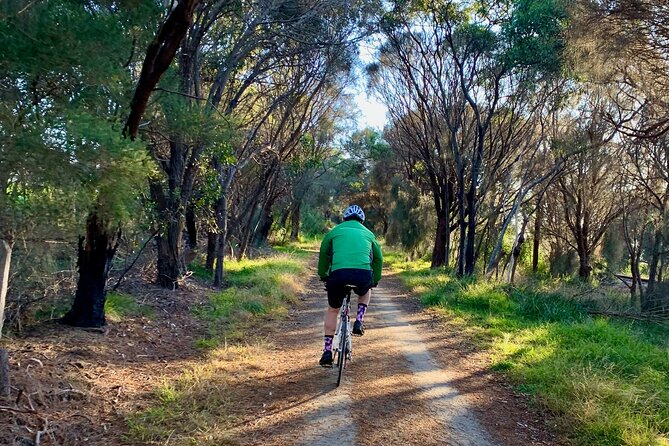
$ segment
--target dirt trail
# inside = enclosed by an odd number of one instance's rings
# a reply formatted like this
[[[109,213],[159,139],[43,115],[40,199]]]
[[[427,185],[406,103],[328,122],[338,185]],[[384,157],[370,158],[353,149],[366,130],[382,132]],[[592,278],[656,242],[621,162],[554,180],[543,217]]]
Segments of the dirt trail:
[[[558,444],[526,422],[533,414],[526,414],[524,406],[519,410],[509,391],[488,393],[489,378],[481,377],[480,370],[463,369],[461,361],[471,353],[458,351],[458,346],[449,345],[443,330],[433,330],[428,334],[431,316],[417,309],[414,301],[402,294],[399,280],[389,277],[373,293],[370,308],[365,319],[367,330],[363,337],[355,337],[353,341],[353,360],[345,371],[342,385],[336,389],[336,369],[324,369],[317,365],[322,347],[322,317],[326,300],[322,284],[312,279],[300,306],[274,338],[276,350],[270,354],[272,359],[262,374],[264,381],[255,396],[263,401],[260,416],[234,429],[233,438],[241,444],[284,445],[426,445],[480,446],[534,444]]]

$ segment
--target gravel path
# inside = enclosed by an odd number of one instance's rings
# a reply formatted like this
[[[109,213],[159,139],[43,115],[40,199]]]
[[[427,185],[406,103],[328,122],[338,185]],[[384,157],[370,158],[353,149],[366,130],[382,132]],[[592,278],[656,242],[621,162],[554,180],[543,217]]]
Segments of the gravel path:
[[[395,284],[386,282],[372,292],[372,301],[365,321],[367,328],[365,336],[353,338],[353,359],[345,371],[342,385],[336,389],[336,369],[323,369],[317,365],[322,347],[322,318],[326,303],[322,284],[312,279],[308,287],[315,291],[303,297],[303,305],[291,316],[292,323],[274,340],[277,347],[276,357],[282,358],[272,364],[271,377],[273,391],[268,393],[266,408],[258,419],[242,428],[234,437],[246,440],[242,444],[287,445],[465,445],[488,446],[495,444],[478,421],[465,396],[461,395],[451,382],[455,375],[440,365],[428,349],[428,345],[401,306],[394,302]],[[293,346],[286,350],[280,346]]]

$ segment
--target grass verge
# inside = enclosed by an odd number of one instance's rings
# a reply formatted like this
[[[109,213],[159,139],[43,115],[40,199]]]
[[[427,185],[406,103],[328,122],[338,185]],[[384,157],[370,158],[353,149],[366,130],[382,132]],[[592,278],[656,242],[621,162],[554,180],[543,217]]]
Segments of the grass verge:
[[[208,326],[209,337],[197,341],[196,346],[208,350],[207,359],[188,368],[178,379],[163,382],[154,390],[153,403],[149,408],[126,417],[129,428],[128,441],[139,444],[228,445],[238,444],[230,434],[230,428],[244,414],[258,409],[246,407],[251,402],[243,395],[252,375],[260,368],[257,364],[272,346],[252,335],[252,330],[262,326],[266,321],[284,318],[291,304],[295,303],[305,280],[308,255],[301,254],[299,248],[292,248],[299,253],[282,253],[259,259],[226,262],[226,289],[210,294],[208,303],[194,310],[195,316]]]
[[[386,259],[406,285],[421,296],[423,303],[447,314],[452,321],[470,334],[480,345],[489,350],[493,359],[493,368],[508,375],[522,392],[529,394],[560,417],[577,445],[628,445],[632,446],[669,445],[669,328],[643,322],[629,322],[589,316],[583,305],[549,289],[538,287],[521,289],[470,279],[456,279],[442,270],[433,272],[426,261],[407,262],[395,254],[389,254]]]

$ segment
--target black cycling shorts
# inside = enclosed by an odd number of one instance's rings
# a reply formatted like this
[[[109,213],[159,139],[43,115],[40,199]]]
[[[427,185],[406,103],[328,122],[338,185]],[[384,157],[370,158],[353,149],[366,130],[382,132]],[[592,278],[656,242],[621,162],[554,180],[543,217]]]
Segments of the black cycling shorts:
[[[366,294],[373,286],[373,274],[372,270],[345,268],[332,271],[325,283],[328,296],[328,303],[331,308],[340,308],[346,295],[346,285],[354,285],[353,291],[359,296]]]

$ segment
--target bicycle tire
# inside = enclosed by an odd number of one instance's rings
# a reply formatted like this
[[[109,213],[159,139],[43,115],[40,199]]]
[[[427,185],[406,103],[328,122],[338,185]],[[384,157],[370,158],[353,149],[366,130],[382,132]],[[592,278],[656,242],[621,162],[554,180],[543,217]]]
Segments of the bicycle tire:
[[[347,328],[347,324],[345,320],[342,320],[341,324],[340,335],[340,343],[337,361],[338,370],[337,387],[339,387],[346,362],[346,350]]]

